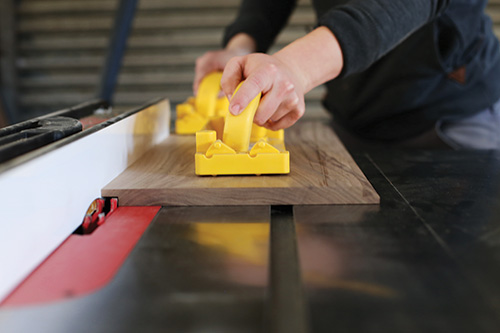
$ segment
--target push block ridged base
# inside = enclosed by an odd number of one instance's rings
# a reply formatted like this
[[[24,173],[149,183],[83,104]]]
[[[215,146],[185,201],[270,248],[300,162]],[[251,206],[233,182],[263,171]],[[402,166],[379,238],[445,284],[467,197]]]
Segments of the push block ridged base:
[[[278,174],[288,174],[290,171],[290,162],[289,152],[285,150],[284,142],[281,135],[275,138],[262,138],[252,144],[252,148],[246,152],[237,152],[222,141],[216,139],[216,131],[205,130],[196,133],[195,174],[200,175],[247,175]]]
[[[225,154],[215,155],[208,157],[204,154],[200,153],[195,153],[195,171],[197,175],[244,175],[283,174],[287,174],[290,172],[289,161],[289,154],[286,150],[285,152],[266,154],[257,154],[254,158],[248,153]]]

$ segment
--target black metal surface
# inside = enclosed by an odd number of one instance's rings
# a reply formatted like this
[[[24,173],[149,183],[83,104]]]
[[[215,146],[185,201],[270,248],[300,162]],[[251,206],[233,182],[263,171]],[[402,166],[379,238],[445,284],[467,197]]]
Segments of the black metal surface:
[[[269,207],[230,207],[222,209],[218,207],[206,208],[163,208],[149,227],[112,282],[103,289],[88,296],[38,307],[29,307],[18,309],[1,309],[0,314],[0,332],[106,332],[261,332],[264,324],[264,318],[268,273]]]
[[[55,112],[6,127],[0,129],[0,164],[10,160],[14,158],[36,150],[47,145],[82,131],[82,125],[78,120],[84,117],[93,115],[96,110],[108,107],[108,103],[101,100],[92,100],[68,108],[56,111]]]
[[[127,42],[132,26],[137,5],[137,0],[120,0],[118,9],[115,18],[113,32],[108,47],[107,54],[103,69],[102,71],[100,84],[98,92],[98,97],[107,101],[112,102],[114,93],[126,48]]]
[[[109,108],[109,103],[105,100],[97,99],[93,99],[88,101],[80,103],[80,104],[53,112],[43,116],[38,117],[38,119],[42,119],[50,117],[63,116],[78,119],[93,115],[97,110],[101,109],[105,109]]]
[[[496,191],[496,176],[500,168],[500,155],[490,153],[426,152],[381,152],[357,156],[358,162],[381,196],[381,207],[366,206],[295,207],[295,216],[304,283],[314,332],[330,332],[334,330],[359,332],[500,332],[500,313],[494,303],[500,298],[500,287],[492,283],[486,284],[476,278],[488,276],[490,282],[498,281],[498,259],[495,247],[487,246],[481,239],[485,232],[496,230],[500,227],[499,215],[492,220],[490,215],[499,203]]]
[[[23,155],[0,164],[0,173],[4,172],[20,165],[53,150],[58,149],[77,140],[101,130],[139,112],[162,100],[161,97],[150,101],[141,106],[122,113],[93,126],[80,132],[67,137]],[[73,118],[82,118],[86,116],[90,116],[102,108],[108,108],[108,102],[102,100],[94,99],[69,108],[63,109],[35,119],[33,120],[43,120],[49,118],[63,116]]]
[[[381,205],[323,206],[293,207],[294,224],[288,207],[273,208],[271,216],[271,245],[264,241],[269,221],[269,207],[241,207],[237,208],[213,207],[164,208],[140,241],[114,280],[105,289],[87,297],[43,306],[0,310],[0,332],[28,331],[32,327],[41,332],[134,332],[139,330],[157,332],[252,332],[288,330],[321,332],[500,332],[500,199],[499,195],[500,152],[436,152],[387,150],[354,154],[355,159],[381,196]],[[249,238],[260,244],[257,258],[242,250]],[[245,224],[261,227],[244,229]],[[268,248],[270,261],[266,261]]]
[[[270,320],[269,324],[270,332],[281,333],[304,333],[309,332],[306,306],[303,293],[300,264],[298,258],[295,226],[293,218],[293,210],[292,206],[277,206],[272,208],[271,223],[271,251],[270,255],[271,259],[270,310],[269,312]]]
[[[372,162],[383,170],[384,176],[397,190],[400,195],[411,208],[415,215],[440,247],[457,266],[468,282],[474,286],[478,293],[477,297],[485,302],[495,313],[495,318],[500,319],[500,290],[498,283],[500,276],[500,153],[496,151],[485,152],[459,152],[421,153],[414,156],[408,155],[402,159],[387,155],[383,158],[374,155]],[[398,172],[399,168],[403,168],[405,173]],[[496,333],[500,331],[497,325]]]
[[[34,150],[78,132],[82,131],[82,125],[79,120],[63,116],[40,119],[30,120],[3,128],[0,128],[0,163],[4,162],[13,158]]]

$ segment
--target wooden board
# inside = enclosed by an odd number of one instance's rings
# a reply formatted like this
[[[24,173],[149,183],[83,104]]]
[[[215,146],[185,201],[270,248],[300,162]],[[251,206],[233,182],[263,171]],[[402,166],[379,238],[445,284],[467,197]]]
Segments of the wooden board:
[[[102,190],[102,196],[119,197],[119,205],[156,205],[189,206],[232,205],[303,205],[326,204],[378,204],[380,198],[333,131],[326,123],[308,121],[300,123],[286,130],[285,144],[291,155],[291,171],[289,175],[251,176],[217,176],[199,177],[194,174],[195,137],[173,135],[152,149],[115,179]]]

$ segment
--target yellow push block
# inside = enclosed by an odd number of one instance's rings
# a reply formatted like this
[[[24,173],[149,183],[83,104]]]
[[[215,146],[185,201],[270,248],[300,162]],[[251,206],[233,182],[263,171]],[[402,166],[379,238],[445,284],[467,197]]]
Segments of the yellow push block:
[[[222,140],[220,140],[220,133],[213,131],[200,131],[196,133],[195,173],[199,175],[244,175],[253,174],[257,175],[268,174],[286,174],[290,173],[289,152],[285,150],[283,130],[274,132],[253,124],[253,119],[259,104],[261,94],[254,98],[241,114],[237,116],[227,113],[224,125]],[[239,90],[239,85],[235,92]]]
[[[261,98],[261,93],[259,93],[238,116],[235,116],[230,113],[227,114],[225,121],[223,136],[223,141],[238,152],[247,152],[249,148],[250,140],[252,129],[253,120]],[[234,94],[237,93],[239,86],[238,87]]]
[[[255,142],[261,139],[266,139],[268,135],[269,137],[270,132],[274,132],[269,130],[266,129],[266,128],[256,125],[258,124],[253,123],[252,126],[252,128],[250,140],[254,142]]]
[[[228,112],[229,106],[229,100],[224,96],[219,98],[218,98],[216,102],[215,112],[215,116],[218,117],[225,117]]]
[[[199,153],[205,153],[216,140],[217,140],[215,131],[205,130],[196,133],[196,152]]]
[[[205,128],[207,123],[207,119],[197,113],[193,112],[190,114],[188,114],[181,118],[178,117],[176,121],[176,134],[192,134]]]
[[[192,134],[204,129],[215,129],[211,125],[221,123],[213,120],[218,118],[225,117],[228,111],[229,102],[225,96],[219,98],[221,77],[223,72],[214,72],[205,77],[200,84],[197,96],[188,98],[185,102],[177,105],[176,110],[177,119],[175,125],[175,130],[177,134]]]
[[[215,110],[217,102],[218,95],[220,90],[220,83],[222,76],[222,72],[215,72],[209,74],[204,77],[199,86],[197,95],[195,99],[195,107],[198,113],[207,118],[209,118],[215,115]]]
[[[250,157],[255,157],[259,154],[265,154],[263,153],[272,154],[277,154],[281,151],[274,147],[270,144],[263,140],[258,140],[260,141],[255,144],[254,144],[252,148],[249,152]]]

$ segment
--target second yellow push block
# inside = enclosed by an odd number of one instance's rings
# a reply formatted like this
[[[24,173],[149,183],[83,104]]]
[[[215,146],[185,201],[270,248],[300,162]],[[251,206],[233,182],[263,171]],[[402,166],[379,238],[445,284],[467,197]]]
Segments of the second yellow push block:
[[[175,130],[177,134],[193,134],[202,129],[217,129],[223,121],[228,109],[229,103],[226,96],[218,97],[220,90],[220,83],[223,72],[215,72],[207,75],[202,81],[199,86],[197,96],[189,98],[183,103],[177,105],[176,110],[176,114],[177,118],[175,124]]]
[[[253,124],[253,119],[261,98],[260,94],[254,98],[240,115],[234,116],[228,112],[225,118],[222,140],[218,138],[222,136],[214,130],[205,130],[196,132],[195,171],[197,175],[245,175],[252,174],[256,175],[269,174],[288,174],[290,170],[289,153],[285,148],[284,141],[284,131],[271,131]]]

